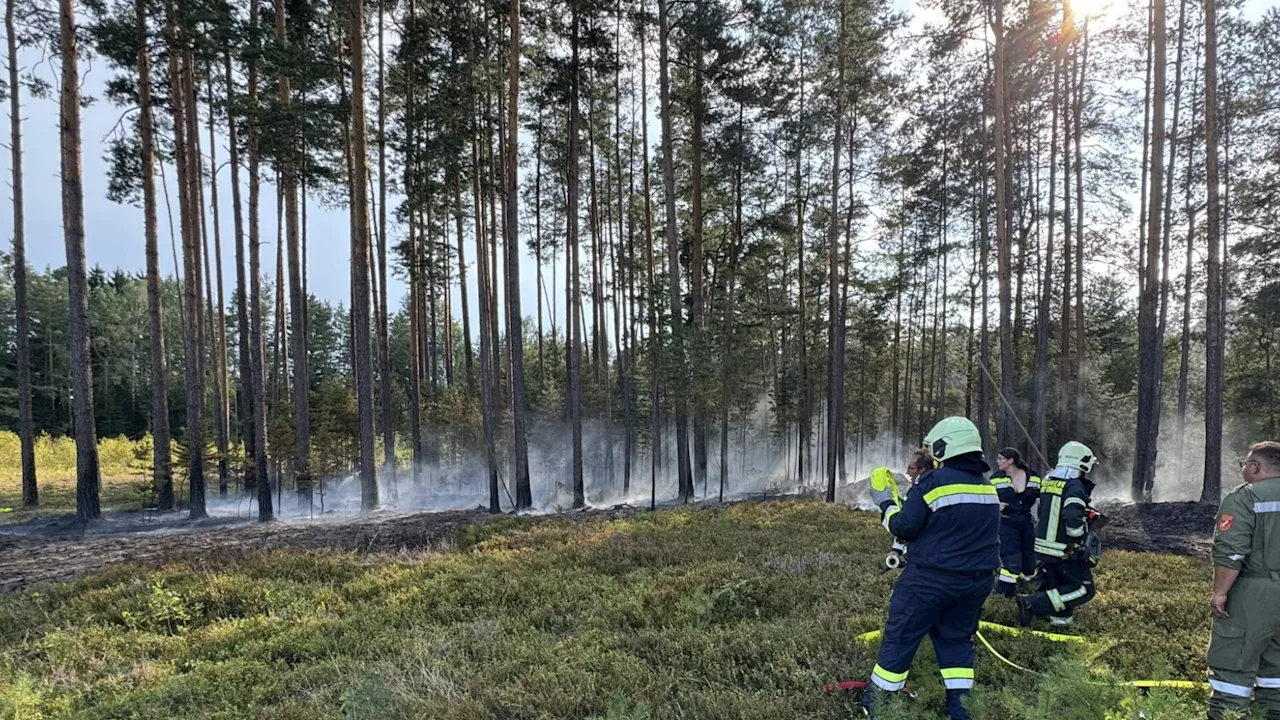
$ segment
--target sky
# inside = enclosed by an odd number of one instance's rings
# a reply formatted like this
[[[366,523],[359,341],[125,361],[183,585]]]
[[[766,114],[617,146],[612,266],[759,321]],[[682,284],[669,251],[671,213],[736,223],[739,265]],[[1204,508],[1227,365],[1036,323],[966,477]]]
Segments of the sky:
[[[106,143],[124,113],[105,99],[104,87],[114,73],[103,60],[81,62],[82,93],[99,99],[82,112],[83,170],[87,258],[90,266],[138,272],[145,270],[143,219],[140,208],[111,202],[106,198],[109,164],[105,157]],[[28,262],[39,270],[65,265],[66,257],[62,234],[57,95],[42,101],[23,96],[24,179],[26,195],[26,229]],[[308,205],[309,290],[329,302],[347,304],[349,296],[349,227],[346,209],[325,208],[314,201]],[[222,248],[224,283],[228,299],[235,280],[234,242],[229,171],[224,163],[219,173],[219,208],[223,229]],[[274,280],[276,224],[274,184],[263,182],[261,228],[264,275]],[[165,184],[176,206],[175,168],[167,167],[157,189],[162,203],[160,210],[161,272],[168,276],[174,272],[174,256],[168,245],[170,224],[163,204]],[[527,258],[521,264],[521,305],[526,318],[536,314],[536,267]],[[22,64],[57,87],[56,64],[30,48],[20,58]],[[895,4],[912,15],[914,32],[935,12],[922,9],[916,0],[898,0]],[[397,308],[408,289],[405,281],[393,276],[388,289],[392,306]],[[473,264],[468,271],[473,328],[478,328],[475,275]],[[1246,15],[1256,17],[1276,0],[1246,0]],[[12,205],[0,202],[0,223],[8,232],[12,225]],[[564,296],[552,286],[551,268],[547,266],[545,280],[551,303]],[[11,173],[10,153],[0,153],[0,169],[7,183]],[[218,136],[218,162],[226,163],[226,137]],[[452,290],[455,315],[460,315],[460,291],[456,284]],[[465,247],[470,262],[475,263],[474,238]],[[555,271],[557,282],[564,282],[562,266]],[[650,123],[654,126],[655,108],[649,108]],[[650,92],[650,104],[656,104],[656,92]],[[563,317],[563,307],[557,307],[556,317]],[[177,232],[177,214],[171,220]],[[650,137],[656,142],[656,126]]]

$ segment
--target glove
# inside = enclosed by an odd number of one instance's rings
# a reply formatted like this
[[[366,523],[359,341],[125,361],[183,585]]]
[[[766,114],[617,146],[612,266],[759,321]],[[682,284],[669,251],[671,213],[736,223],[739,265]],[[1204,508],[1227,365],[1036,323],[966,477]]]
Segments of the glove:
[[[888,467],[880,467],[872,471],[870,482],[870,492],[872,500],[883,512],[890,505],[900,505],[897,483]]]

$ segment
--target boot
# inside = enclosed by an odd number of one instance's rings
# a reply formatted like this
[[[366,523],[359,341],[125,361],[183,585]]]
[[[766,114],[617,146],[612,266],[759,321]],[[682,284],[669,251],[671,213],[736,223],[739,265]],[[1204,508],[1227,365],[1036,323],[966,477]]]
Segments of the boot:
[[[965,707],[964,702],[969,694],[969,690],[947,690],[946,695],[946,712],[950,720],[972,720],[971,716]]]
[[[1019,621],[1020,627],[1029,627],[1036,618],[1031,608],[1029,596],[1018,596],[1016,600],[1018,608]]]

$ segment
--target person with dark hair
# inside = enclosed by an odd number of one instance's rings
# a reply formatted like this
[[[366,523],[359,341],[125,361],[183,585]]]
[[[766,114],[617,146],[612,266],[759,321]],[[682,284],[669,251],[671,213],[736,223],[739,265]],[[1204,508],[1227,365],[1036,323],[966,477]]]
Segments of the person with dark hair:
[[[1211,602],[1213,621],[1208,657],[1209,681],[1213,691],[1209,703],[1208,717],[1217,720],[1227,716],[1248,715],[1252,697],[1261,705],[1267,718],[1280,718],[1280,442],[1255,443],[1240,466],[1244,483],[1222,498],[1215,530],[1212,554],[1214,569]]]
[[[1035,522],[1031,511],[1040,493],[1042,479],[1025,464],[1019,452],[1015,448],[1007,447],[999,451],[997,458],[998,472],[992,475],[991,480],[997,491],[1001,506],[1000,547],[1002,566],[997,582],[996,592],[1015,599],[1018,582],[1028,580],[1034,575],[1036,567],[1035,546]]]

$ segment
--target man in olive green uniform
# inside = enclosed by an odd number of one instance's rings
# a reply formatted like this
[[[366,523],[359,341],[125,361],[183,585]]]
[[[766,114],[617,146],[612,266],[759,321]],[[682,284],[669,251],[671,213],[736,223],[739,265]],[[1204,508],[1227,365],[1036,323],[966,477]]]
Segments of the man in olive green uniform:
[[[1222,499],[1213,542],[1214,579],[1211,603],[1214,616],[1211,643],[1208,654],[1209,678],[1213,690],[1209,707],[1209,719],[1220,720],[1229,712],[1248,712],[1255,689],[1258,702],[1265,709],[1268,720],[1280,720],[1280,442],[1266,442],[1254,444],[1241,467],[1245,483]]]

